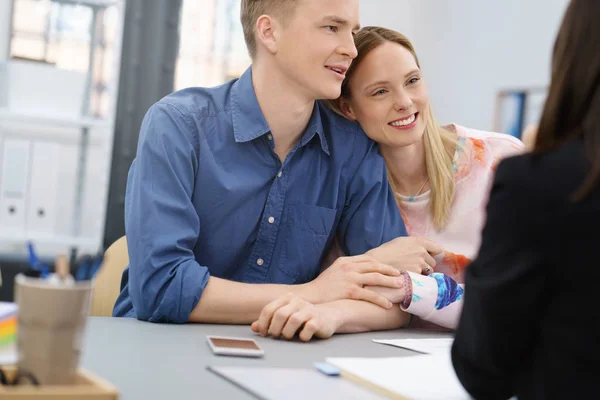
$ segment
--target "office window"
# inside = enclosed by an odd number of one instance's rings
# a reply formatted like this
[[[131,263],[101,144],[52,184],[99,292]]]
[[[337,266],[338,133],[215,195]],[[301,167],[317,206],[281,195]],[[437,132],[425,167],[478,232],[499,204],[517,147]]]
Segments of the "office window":
[[[90,114],[99,117],[108,116],[112,94],[110,84],[118,71],[115,62],[115,46],[118,40],[119,12],[117,6],[97,7],[97,25],[95,33],[95,43],[92,44],[92,23],[95,9],[90,6],[100,2],[91,2],[83,0],[77,5],[59,0],[14,0],[10,49],[10,59],[24,60],[46,64],[65,70],[85,73],[89,70],[90,46],[95,48],[93,85],[90,102]]]
[[[192,86],[214,86],[241,75],[250,64],[250,60],[245,45],[241,24],[239,19],[240,9],[240,0],[183,0],[180,24],[180,46],[175,77],[175,88],[180,89]]]
[[[25,0],[15,0],[14,4],[11,46],[11,57],[25,59],[53,64],[63,69],[85,72],[88,67],[87,62],[90,38],[89,31],[92,15],[91,9],[82,6],[64,5],[53,1]]]

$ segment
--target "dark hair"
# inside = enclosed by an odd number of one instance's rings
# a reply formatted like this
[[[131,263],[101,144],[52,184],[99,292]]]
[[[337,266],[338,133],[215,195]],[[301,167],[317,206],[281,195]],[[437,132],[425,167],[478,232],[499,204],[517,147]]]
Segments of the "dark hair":
[[[552,77],[548,95],[541,119],[533,153],[539,154],[555,149],[573,139],[582,139],[591,164],[591,170],[579,189],[572,195],[572,200],[577,201],[584,199],[600,182],[600,24],[598,20],[600,13],[600,0],[572,0],[566,12],[554,46],[552,62]]]

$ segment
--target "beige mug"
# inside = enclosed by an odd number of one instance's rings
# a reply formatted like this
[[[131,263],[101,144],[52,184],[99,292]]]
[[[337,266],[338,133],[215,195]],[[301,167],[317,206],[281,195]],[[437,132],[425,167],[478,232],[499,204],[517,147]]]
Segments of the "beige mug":
[[[19,308],[17,341],[19,369],[32,374],[40,384],[55,385],[62,385],[75,383],[87,318],[89,311],[92,285],[90,281],[75,282],[71,280],[64,281],[47,279],[31,278],[20,274],[15,277],[15,298]]]

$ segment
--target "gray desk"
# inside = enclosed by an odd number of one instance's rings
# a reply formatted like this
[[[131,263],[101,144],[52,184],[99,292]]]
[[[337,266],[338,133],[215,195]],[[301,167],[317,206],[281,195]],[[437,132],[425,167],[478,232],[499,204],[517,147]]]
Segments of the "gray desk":
[[[207,365],[313,368],[313,362],[322,361],[327,357],[376,357],[407,356],[417,354],[400,348],[373,343],[372,339],[447,337],[447,334],[400,330],[348,335],[336,335],[331,339],[306,343],[285,341],[259,337],[253,334],[248,326],[208,325],[193,324],[183,325],[164,325],[147,323],[129,319],[91,317],[88,324],[82,361],[83,366],[109,381],[118,387],[124,400],[235,399],[255,399],[251,395],[205,369]],[[214,356],[206,343],[206,335],[218,335],[256,338],[265,351],[264,359],[249,359]]]

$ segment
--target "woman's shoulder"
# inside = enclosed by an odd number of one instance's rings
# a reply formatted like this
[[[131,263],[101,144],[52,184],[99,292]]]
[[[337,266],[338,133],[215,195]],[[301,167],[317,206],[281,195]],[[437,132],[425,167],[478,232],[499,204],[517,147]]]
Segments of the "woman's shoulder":
[[[474,173],[483,172],[487,175],[495,170],[499,162],[504,159],[522,153],[524,149],[523,143],[518,139],[508,135],[468,128],[455,124],[451,124],[443,128],[453,132],[457,135],[457,144],[453,164],[457,181],[461,181]]]
[[[455,124],[448,125],[457,133],[459,138],[470,143],[475,149],[485,150],[493,155],[493,157],[497,159],[501,159],[522,153],[524,149],[524,144],[517,138],[506,134],[486,131],[470,128]]]

